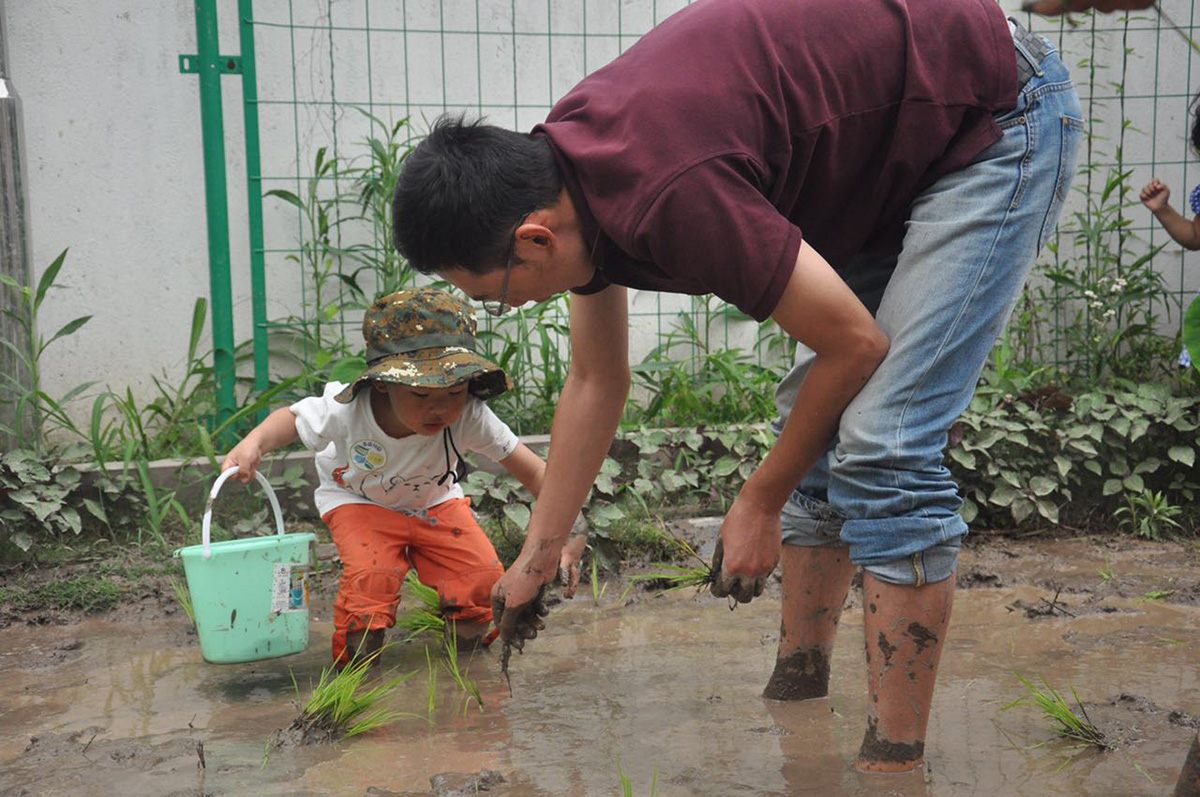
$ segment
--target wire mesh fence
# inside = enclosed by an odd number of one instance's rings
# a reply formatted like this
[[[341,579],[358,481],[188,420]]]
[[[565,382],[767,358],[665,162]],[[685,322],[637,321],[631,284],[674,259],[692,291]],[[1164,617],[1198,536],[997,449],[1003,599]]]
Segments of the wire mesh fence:
[[[374,296],[413,283],[417,278],[390,248],[389,194],[404,153],[442,113],[461,113],[527,131],[580,79],[617,56],[686,2],[621,0],[289,0],[257,4],[249,21],[256,41],[257,98],[248,109],[260,122],[264,244],[273,368],[284,367],[290,356],[318,362],[357,347],[360,307]],[[1172,359],[1183,310],[1200,283],[1184,255],[1137,200],[1138,188],[1156,174],[1173,187],[1177,205],[1198,173],[1196,156],[1188,149],[1188,125],[1198,54],[1177,29],[1152,11],[1141,15],[1086,15],[1063,21],[1020,16],[1021,23],[1056,42],[1072,70],[1087,113],[1088,138],[1077,181],[1052,244],[1043,255],[1009,329],[1010,357],[1090,374],[1141,358]],[[731,352],[738,368],[782,370],[790,358],[789,342],[769,325],[760,327],[717,300],[633,291],[630,298],[631,356],[648,385],[666,368],[720,368],[712,359]],[[516,404],[538,392],[550,402],[565,375],[568,353],[565,302],[560,299],[500,322],[484,318],[482,340],[490,353],[509,367],[522,391]],[[1168,2],[1171,18],[1189,36],[1196,17],[1193,2]],[[540,425],[545,418],[516,418],[516,425]]]

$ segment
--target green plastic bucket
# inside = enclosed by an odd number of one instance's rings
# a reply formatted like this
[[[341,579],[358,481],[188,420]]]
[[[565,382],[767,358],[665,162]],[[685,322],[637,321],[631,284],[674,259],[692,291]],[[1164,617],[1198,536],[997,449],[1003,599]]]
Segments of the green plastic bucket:
[[[236,663],[274,658],[304,651],[308,643],[308,607],[307,578],[315,536],[310,533],[285,534],[281,510],[273,489],[262,473],[254,473],[272,505],[277,533],[273,535],[211,543],[212,504],[225,481],[238,472],[234,467],[223,472],[211,488],[202,525],[202,544],[178,549],[173,555],[182,559],[204,660],[214,663]]]

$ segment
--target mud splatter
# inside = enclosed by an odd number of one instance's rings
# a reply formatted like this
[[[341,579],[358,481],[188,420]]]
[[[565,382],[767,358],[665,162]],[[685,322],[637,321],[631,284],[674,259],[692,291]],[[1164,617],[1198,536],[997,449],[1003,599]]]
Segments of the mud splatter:
[[[938,643],[938,637],[923,625],[916,622],[912,622],[906,631],[916,646],[918,655],[927,648]]]
[[[799,701],[827,696],[830,676],[830,662],[828,652],[819,647],[812,647],[797,650],[785,657],[776,661],[775,668],[762,694],[765,699],[787,701]]]
[[[884,657],[884,662],[885,666],[890,663],[892,655],[898,650],[898,646],[894,646],[890,644],[885,634],[881,631],[878,635],[878,646]]]

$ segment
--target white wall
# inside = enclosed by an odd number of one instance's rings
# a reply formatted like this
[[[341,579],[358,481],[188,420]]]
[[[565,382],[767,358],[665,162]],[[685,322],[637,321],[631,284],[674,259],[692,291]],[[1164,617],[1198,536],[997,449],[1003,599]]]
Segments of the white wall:
[[[83,332],[52,348],[43,362],[46,387],[55,396],[88,379],[152,396],[151,374],[181,372],[193,302],[209,290],[197,76],[178,73],[178,54],[196,52],[193,3],[188,0],[0,0],[6,2],[11,76],[23,100],[34,270],[39,273],[65,247],[72,248],[60,284],[42,310],[46,334],[81,313],[95,316]],[[686,3],[679,0],[509,0],[257,0],[256,11],[264,175],[277,178],[264,186],[296,190],[318,147],[332,145],[334,135],[345,152],[367,132],[364,119],[349,106],[361,105],[388,119],[410,114],[418,126],[442,112],[459,108],[484,113],[494,122],[528,129],[581,77],[613,57],[649,27]],[[1095,61],[1113,82],[1124,80],[1126,113],[1140,129],[1127,131],[1125,154],[1138,187],[1156,171],[1173,186],[1179,207],[1200,172],[1186,148],[1188,98],[1200,60],[1170,31],[1146,30],[1148,16],[1129,33],[1100,34]],[[237,341],[251,337],[240,78],[224,77],[225,124]],[[271,317],[299,310],[299,278],[280,252],[267,256]],[[267,248],[295,246],[297,215],[275,199],[266,202]],[[1200,287],[1196,268],[1175,254],[1161,259],[1169,280],[1184,292]],[[238,53],[235,0],[220,0],[222,53]],[[1091,55],[1088,27],[1065,32],[1070,65]],[[1192,19],[1191,0],[1165,0],[1167,11],[1184,23]],[[1155,242],[1165,240],[1138,206],[1129,215]],[[1091,110],[1099,122],[1117,118],[1119,100],[1113,98]],[[635,344],[635,359],[656,343],[650,318]],[[687,299],[661,297],[663,313],[687,306]],[[634,308],[658,307],[659,296],[634,296]],[[1100,21],[1111,28],[1125,18],[1113,16]],[[1057,34],[1058,24],[1043,21],[1038,26]],[[1123,67],[1123,45],[1135,50]],[[1098,129],[1116,135],[1111,123]]]

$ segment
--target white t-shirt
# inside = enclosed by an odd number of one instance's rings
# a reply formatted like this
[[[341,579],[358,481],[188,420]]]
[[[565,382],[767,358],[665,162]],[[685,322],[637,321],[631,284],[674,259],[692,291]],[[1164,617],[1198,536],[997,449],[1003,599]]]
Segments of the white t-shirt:
[[[414,434],[398,439],[385,434],[373,417],[367,389],[361,390],[354,401],[346,405],[333,400],[347,385],[333,382],[327,384],[322,396],[306,398],[290,406],[297,419],[296,428],[304,445],[317,452],[315,460],[320,480],[314,499],[320,515],[345,504],[376,504],[400,511],[419,511],[464,495],[451,476],[438,485],[443,474],[458,467],[458,456],[444,443],[444,432],[431,436]],[[498,462],[513,454],[519,439],[483,402],[471,396],[459,420],[449,428],[455,446],[461,451],[474,451]]]

